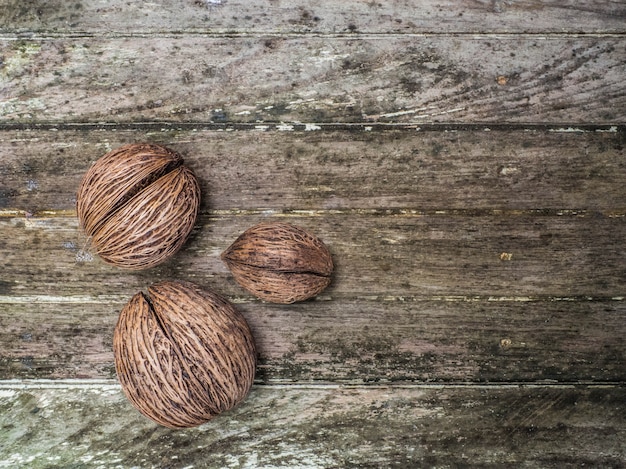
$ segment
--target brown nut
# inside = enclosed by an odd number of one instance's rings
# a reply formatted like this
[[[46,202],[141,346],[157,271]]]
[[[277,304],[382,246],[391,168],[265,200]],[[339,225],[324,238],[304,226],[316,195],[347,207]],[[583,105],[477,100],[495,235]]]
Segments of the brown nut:
[[[162,282],[149,287],[147,296],[139,292],[123,307],[114,331],[113,344],[117,375],[126,396],[139,411],[159,424],[172,428],[185,428],[200,425],[241,402],[249,392],[255,375],[256,355],[253,336],[243,316],[226,300],[191,283],[173,282]]]
[[[80,225],[98,254],[105,262],[119,267],[138,270],[152,267],[165,261],[181,248],[193,229],[199,209],[200,195],[199,185],[191,170],[184,166],[182,157],[173,151],[159,145],[147,144],[130,144],[111,151],[95,162],[84,176],[77,193],[77,213]]]
[[[238,284],[257,297],[270,302],[287,304],[308,299],[318,294],[330,284],[333,264],[330,252],[320,239],[293,225],[279,222],[265,222],[246,230],[221,256],[231,271]]]

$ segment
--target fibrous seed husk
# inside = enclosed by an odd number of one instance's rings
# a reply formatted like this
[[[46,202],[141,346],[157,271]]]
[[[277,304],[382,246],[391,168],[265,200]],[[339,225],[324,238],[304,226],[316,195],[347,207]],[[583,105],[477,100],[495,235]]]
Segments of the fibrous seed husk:
[[[113,344],[117,375],[126,396],[139,411],[159,424],[172,428],[185,428],[199,425],[230,409],[243,400],[250,390],[254,379],[256,363],[255,345],[251,331],[243,316],[229,302],[217,295],[188,282],[161,282],[150,287],[147,295],[141,293],[135,294],[122,310],[114,331]]]
[[[192,230],[198,214],[200,199],[200,187],[194,175],[183,163],[182,157],[166,147],[152,144],[130,144],[111,151],[95,162],[83,177],[77,193],[77,213],[80,225],[98,254],[105,262],[119,267],[138,270],[155,266],[167,260],[182,247]]]
[[[252,227],[239,236],[232,245],[223,252],[221,257],[230,269],[237,283],[254,295],[266,301],[286,304],[308,299],[320,293],[330,284],[333,265],[331,253],[320,239],[299,227],[284,222],[264,222]]]

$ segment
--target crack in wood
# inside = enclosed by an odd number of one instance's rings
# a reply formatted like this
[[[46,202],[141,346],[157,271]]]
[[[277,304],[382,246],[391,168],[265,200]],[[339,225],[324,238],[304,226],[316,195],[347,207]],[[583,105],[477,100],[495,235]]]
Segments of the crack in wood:
[[[506,131],[570,133],[626,133],[626,124],[618,122],[608,122],[597,124],[559,122],[554,124],[548,123],[501,123],[483,122],[461,123],[406,123],[384,122],[355,122],[335,123],[277,122],[265,121],[261,127],[258,123],[219,123],[208,121],[185,122],[160,120],[158,121],[112,122],[101,121],[95,122],[44,122],[0,122],[0,132],[21,131],[51,132],[76,130],[83,131],[113,130],[136,131],[220,131],[281,132],[289,131],[304,132],[372,132],[395,131],[418,132],[479,132]]]
[[[205,210],[202,215],[212,218],[238,216],[256,216],[260,215],[284,218],[320,217],[331,215],[358,216],[381,216],[403,218],[426,217],[524,217],[528,216],[549,217],[575,217],[579,218],[603,216],[609,218],[621,218],[626,216],[626,210],[601,210],[603,211],[571,208],[535,209],[439,209],[422,210],[409,208],[377,209],[346,208],[342,209],[282,209],[234,209],[225,209]],[[76,217],[76,210],[57,210],[53,209],[41,210],[33,213],[18,209],[0,209],[0,219],[22,218],[33,219]]]
[[[616,302],[623,302],[626,298],[622,296],[591,296],[587,295],[569,296],[525,296],[441,295],[356,295],[354,296],[344,296],[331,298],[335,301],[340,300],[348,302],[356,300],[367,302],[394,303],[441,302],[458,303],[479,302],[526,303],[557,302],[583,302],[587,303]],[[32,295],[0,295],[0,304],[123,304],[128,300],[127,296],[117,295],[78,296]],[[260,303],[260,301],[248,296],[232,296],[227,296],[230,302],[240,304],[249,304]],[[332,300],[323,296],[308,300],[312,302],[324,302]]]

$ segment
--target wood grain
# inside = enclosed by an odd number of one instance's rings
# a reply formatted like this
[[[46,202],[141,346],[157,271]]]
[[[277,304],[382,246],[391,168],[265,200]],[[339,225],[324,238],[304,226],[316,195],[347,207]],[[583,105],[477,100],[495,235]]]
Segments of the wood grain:
[[[625,43],[618,37],[585,36],[581,37],[455,36],[420,37],[402,36],[353,38],[345,37],[215,37],[187,35],[168,38],[138,37],[95,37],[0,40],[2,100],[0,104],[0,122],[136,121],[223,122],[392,122],[523,123],[530,122],[617,123],[626,120]]]
[[[303,210],[386,209],[492,211],[599,211],[609,213],[624,213],[626,206],[625,128],[621,126],[592,128],[542,127],[530,126],[517,128],[472,126],[443,129],[432,127],[420,130],[411,127],[391,126],[317,126],[311,131],[302,125],[293,131],[279,131],[274,125],[268,130],[255,130],[254,125],[237,126],[138,124],[118,127],[95,125],[69,126],[65,128],[28,126],[24,128],[0,131],[0,210],[37,213],[74,210],[76,193],[81,178],[93,162],[112,149],[128,143],[147,141],[163,144],[181,153],[201,182],[204,213],[234,210]]]
[[[550,128],[418,130],[411,128],[324,127],[314,131],[254,131],[251,126],[228,132],[208,125],[198,129],[148,124],[106,130],[107,126],[78,126],[79,130],[30,127],[2,132],[4,188],[1,253],[5,264],[2,279],[2,377],[100,378],[113,376],[109,339],[119,308],[133,294],[159,279],[186,278],[227,294],[248,315],[261,345],[259,382],[499,381],[618,381],[624,379],[623,312],[624,257],[623,130],[607,128],[591,131]],[[188,245],[170,264],[142,273],[123,273],[90,257],[74,217],[74,191],[83,172],[107,149],[144,137],[180,150],[201,180],[205,197],[202,217]],[[268,218],[290,221],[310,229],[331,246],[338,268],[332,287],[317,301],[277,310],[256,301],[236,285],[218,255],[245,229]]]
[[[218,0],[138,2],[111,0],[105,3],[89,0],[79,2],[2,0],[0,11],[0,31],[5,33],[78,34],[186,33],[239,34],[346,34],[353,35],[379,33],[409,34],[424,33],[590,33],[616,33],[625,31],[626,9],[621,1],[586,1],[528,0],[511,2],[496,0],[460,0],[444,3],[434,0],[407,2],[399,0],[364,3],[358,0],[324,0],[316,1],[290,0],[272,1]]]
[[[347,387],[257,386],[239,407],[196,429],[173,431],[154,425],[129,406],[118,387],[107,383],[89,384],[3,385],[0,389],[0,459],[16,467],[66,467],[79,464],[83,467],[168,467],[174,469],[189,467],[339,467],[352,468],[431,467],[474,467],[573,468],[579,465],[618,468],[626,464],[623,441],[626,437],[624,428],[626,392],[623,387],[588,388],[567,386],[537,387],[380,387],[358,388]]]
[[[398,213],[369,213],[337,211],[274,217],[297,225],[319,236],[330,248],[336,268],[332,283],[322,296],[330,298],[360,298],[456,296],[547,298],[578,297],[619,297],[624,295],[626,223],[624,217],[607,217],[597,214],[585,216],[481,216],[429,215]],[[243,290],[236,286],[219,256],[243,231],[261,221],[275,219],[264,212],[249,215],[222,215],[218,217],[201,217],[191,239],[174,258],[161,266],[134,274],[107,266],[86,248],[86,238],[79,234],[75,217],[18,217],[0,220],[0,251],[4,259],[3,290],[8,296],[49,295],[71,296],[128,295],[151,279],[180,277],[213,285],[226,295],[242,295]]]
[[[505,383],[529,382],[592,383],[621,382],[625,379],[626,357],[624,345],[626,304],[622,301],[590,300],[533,301],[445,298],[430,300],[411,299],[378,301],[352,300],[319,301],[286,306],[244,301],[234,298],[237,306],[251,326],[260,353],[256,383],[348,383],[352,384],[478,382]],[[27,303],[0,303],[0,379],[50,378],[55,379],[115,378],[112,347],[113,330],[120,310],[129,298],[72,299],[47,301],[40,297]]]
[[[624,155],[626,111],[626,6],[623,1],[489,0],[364,2],[360,0],[190,0],[122,1],[0,0],[0,467],[33,467],[390,467],[625,467],[626,297],[626,170]],[[228,296],[249,320],[259,347],[259,368],[251,396],[231,412],[195,430],[176,432],[155,426],[133,410],[114,381],[112,334],[119,310],[132,294],[164,279],[190,280]],[[165,144],[180,152],[202,182],[201,217],[187,245],[170,263],[144,272],[121,272],[94,258],[78,229],[74,208],[77,183],[92,162],[112,148],[139,140]],[[237,286],[218,256],[244,229],[267,218],[295,223],[319,236],[330,248],[337,268],[331,286],[315,300],[288,306],[260,303]]]

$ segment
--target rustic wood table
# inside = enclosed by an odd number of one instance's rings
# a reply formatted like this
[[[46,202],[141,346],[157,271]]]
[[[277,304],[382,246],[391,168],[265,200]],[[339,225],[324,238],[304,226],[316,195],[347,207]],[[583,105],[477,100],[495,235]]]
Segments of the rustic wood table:
[[[0,468],[71,468],[592,467],[626,467],[626,1],[480,0],[439,1],[269,0],[44,1],[0,0]],[[257,379],[246,401],[197,429],[171,430],[156,425],[133,409],[120,390],[113,365],[112,334],[120,308],[133,294],[162,279],[190,280],[226,296],[242,311],[254,331],[259,350]],[[74,197],[82,174],[105,152],[128,142],[160,142],[181,153],[201,182],[203,197],[200,217],[190,240],[172,261],[148,271],[128,272],[103,264],[78,230]],[[314,300],[287,306],[258,301],[239,287],[218,256],[243,230],[262,220],[283,220],[304,227],[324,239],[337,266],[332,285]]]

